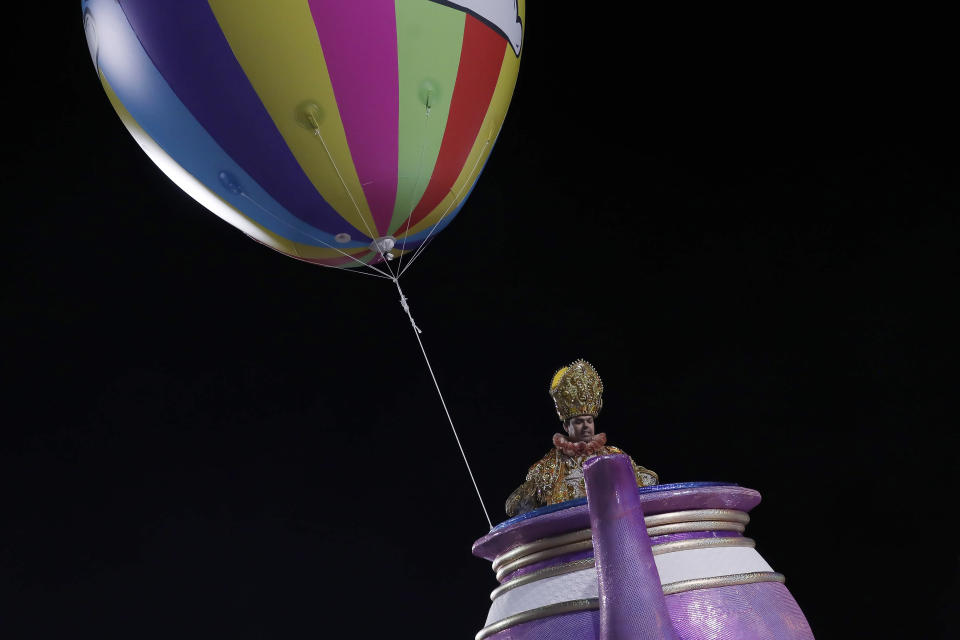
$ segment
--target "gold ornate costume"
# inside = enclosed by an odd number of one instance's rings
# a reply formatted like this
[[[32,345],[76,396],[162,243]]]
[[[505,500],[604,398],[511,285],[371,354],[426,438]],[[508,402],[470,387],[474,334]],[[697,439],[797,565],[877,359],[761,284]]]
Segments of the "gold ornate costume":
[[[582,441],[571,441],[561,433],[553,435],[554,449],[546,454],[542,459],[530,467],[524,483],[509,496],[506,503],[507,516],[511,517],[537,508],[586,496],[582,464],[591,457],[600,455],[625,454],[620,448],[606,445],[606,434],[600,433]],[[552,380],[549,391],[554,401],[558,416],[565,422],[580,416],[596,416],[602,406],[602,382],[592,365],[583,360],[578,361],[557,371]],[[631,457],[638,486],[649,486],[659,483],[657,474],[635,463]]]
[[[582,454],[562,445],[573,445],[582,443],[570,443],[561,433],[554,436],[555,448],[529,468],[525,482],[511,494],[506,503],[506,510],[508,518],[537,508],[586,496],[583,474],[583,463],[591,457],[601,455],[626,454],[620,448],[606,445],[606,435],[601,433],[596,435]],[[657,474],[635,463],[631,457],[638,486],[649,486],[659,483]],[[562,444],[557,445],[558,439]]]

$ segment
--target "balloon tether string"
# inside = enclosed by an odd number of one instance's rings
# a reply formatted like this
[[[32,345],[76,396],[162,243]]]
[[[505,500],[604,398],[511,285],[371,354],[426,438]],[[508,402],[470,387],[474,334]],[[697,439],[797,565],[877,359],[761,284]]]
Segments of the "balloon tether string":
[[[422,332],[414,321],[407,299],[400,286],[398,278],[394,277],[393,281],[399,292],[401,306],[408,316],[427,366],[459,449],[474,487],[490,529],[494,528],[484,503],[456,429],[433,371],[428,357],[420,337]]]

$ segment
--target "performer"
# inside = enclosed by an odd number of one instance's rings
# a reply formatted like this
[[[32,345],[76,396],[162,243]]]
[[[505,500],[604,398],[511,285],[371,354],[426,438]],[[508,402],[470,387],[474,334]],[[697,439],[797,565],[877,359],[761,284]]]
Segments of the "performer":
[[[621,449],[607,445],[605,433],[595,433],[596,418],[602,406],[603,384],[596,371],[588,362],[580,359],[554,373],[549,390],[567,435],[558,433],[553,436],[554,448],[530,468],[523,484],[511,493],[506,502],[507,516],[512,517],[537,508],[586,496],[582,464],[589,458],[598,455],[625,454]],[[639,486],[657,485],[658,477],[656,473],[636,464],[631,458]]]

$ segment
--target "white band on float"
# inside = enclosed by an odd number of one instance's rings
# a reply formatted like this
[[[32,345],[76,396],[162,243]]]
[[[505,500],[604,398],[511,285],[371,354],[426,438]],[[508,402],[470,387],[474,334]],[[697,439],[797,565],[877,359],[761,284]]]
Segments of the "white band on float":
[[[740,584],[773,580],[783,581],[782,575],[774,573],[771,567],[753,547],[751,539],[739,539],[752,546],[722,546],[688,549],[680,548],[655,555],[654,559],[665,593],[675,593],[686,590],[731,584]],[[582,570],[547,577],[512,588],[495,590],[495,596],[486,621],[486,627],[525,612],[573,600],[599,598],[596,569],[586,568]],[[723,539],[717,539],[720,544],[731,544]]]
[[[489,611],[485,626],[489,626],[504,619],[528,611],[567,601],[598,598],[597,572],[593,567],[582,570],[546,578],[505,591],[494,600]]]
[[[753,547],[717,547],[693,549],[661,554],[654,557],[662,585],[680,581],[719,577],[726,575],[774,571]]]

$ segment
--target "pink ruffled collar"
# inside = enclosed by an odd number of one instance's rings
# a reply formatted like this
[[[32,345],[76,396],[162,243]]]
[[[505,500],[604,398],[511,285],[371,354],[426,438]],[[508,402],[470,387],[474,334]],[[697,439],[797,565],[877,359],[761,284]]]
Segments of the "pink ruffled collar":
[[[594,454],[606,445],[606,437],[605,433],[598,433],[594,435],[590,441],[572,442],[563,434],[557,432],[553,437],[553,442],[554,446],[567,456],[575,457]]]

